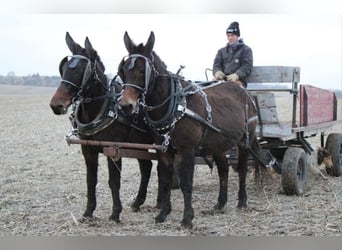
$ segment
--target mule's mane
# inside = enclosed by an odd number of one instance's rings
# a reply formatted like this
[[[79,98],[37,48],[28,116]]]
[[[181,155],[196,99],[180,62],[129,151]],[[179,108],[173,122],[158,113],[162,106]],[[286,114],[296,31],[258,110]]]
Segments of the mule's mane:
[[[100,68],[103,73],[105,72],[105,67],[99,55],[98,54],[95,60],[97,61],[97,64],[99,64]]]
[[[102,80],[100,81],[104,81],[104,83],[107,83],[107,75],[105,73],[105,67],[102,61],[101,60],[100,56],[99,56],[96,51],[96,56],[94,61],[99,69],[101,70],[99,71],[95,71],[98,73],[99,77]],[[89,55],[86,56],[89,57]]]
[[[146,55],[145,48],[143,44],[144,43],[140,43],[140,44],[134,46],[130,52],[130,54],[139,54]]]
[[[83,55],[85,56],[95,63],[96,63],[97,67],[99,67],[100,71],[100,72],[97,71],[97,73],[100,73],[99,76],[100,78],[104,78],[102,80],[108,79],[107,78],[107,77],[105,73],[104,74],[105,70],[105,67],[100,57],[97,52],[96,50],[95,53],[95,57],[87,54],[84,49],[84,53]],[[93,59],[94,57],[94,61]]]
[[[156,53],[155,51],[152,51],[151,55],[152,55],[153,62],[157,70],[157,71],[161,72],[163,71],[167,71],[167,66],[160,58]]]
[[[105,67],[101,59],[96,50],[94,50],[94,55],[90,55],[87,53],[85,48],[82,48],[81,53],[78,53],[81,55],[86,57],[97,64],[100,68],[100,69],[103,73],[103,75],[105,71]]]

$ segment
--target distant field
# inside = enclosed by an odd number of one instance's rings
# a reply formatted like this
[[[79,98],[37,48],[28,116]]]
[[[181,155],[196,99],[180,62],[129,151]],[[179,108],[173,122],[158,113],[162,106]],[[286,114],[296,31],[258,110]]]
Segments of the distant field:
[[[29,86],[9,85],[0,84],[0,95],[50,95],[48,96],[52,95],[57,88],[55,87],[41,87]]]

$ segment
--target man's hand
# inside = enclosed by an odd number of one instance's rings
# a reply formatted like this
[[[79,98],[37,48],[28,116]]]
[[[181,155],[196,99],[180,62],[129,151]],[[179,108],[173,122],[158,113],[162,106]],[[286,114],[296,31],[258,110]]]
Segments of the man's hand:
[[[234,82],[238,80],[239,78],[238,74],[234,73],[229,75],[225,78],[229,81]]]
[[[216,71],[214,75],[215,79],[218,80],[224,80],[225,78],[225,74],[221,71]]]

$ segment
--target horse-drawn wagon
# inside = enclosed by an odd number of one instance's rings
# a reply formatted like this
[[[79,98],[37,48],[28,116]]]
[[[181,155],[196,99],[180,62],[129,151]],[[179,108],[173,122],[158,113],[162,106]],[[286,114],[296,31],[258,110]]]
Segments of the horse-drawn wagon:
[[[307,156],[311,154],[316,154],[315,149],[306,139],[311,137],[320,136],[320,147],[328,150],[333,162],[333,166],[325,168],[330,176],[342,176],[342,134],[334,133],[326,134],[337,122],[337,99],[334,92],[303,84],[299,85],[300,67],[270,66],[258,66],[253,68],[252,72],[248,79],[249,84],[248,90],[253,96],[259,112],[258,118],[257,135],[263,151],[265,163],[268,167],[273,167],[276,172],[281,175],[284,192],[289,195],[295,194],[300,196],[304,193],[308,175]],[[163,149],[163,145],[81,140],[66,137],[68,144],[83,144],[103,147],[104,154],[115,159],[122,157],[158,160],[157,151]],[[277,105],[275,93],[285,93],[287,100],[287,106],[286,111],[290,112],[290,120],[282,119],[278,116],[279,109]],[[196,157],[196,164],[214,164],[210,157]],[[227,158],[230,164],[236,164],[236,154],[231,151]],[[149,151],[141,151],[148,149]]]
[[[194,164],[216,164],[220,180],[219,197],[214,209],[222,210],[227,201],[228,166],[236,164],[239,177],[238,208],[247,207],[246,181],[247,167],[250,153],[257,164],[274,168],[282,177],[282,183],[285,193],[303,195],[307,178],[307,156],[315,151],[306,139],[320,134],[321,144],[329,153],[333,164],[327,171],[330,175],[340,176],[342,172],[342,134],[331,133],[324,144],[325,133],[337,122],[337,99],[333,92],[302,84],[299,89],[299,67],[254,67],[248,79],[249,85],[248,91],[232,83],[220,82],[198,82],[186,81],[178,74],[172,74],[153,50],[154,36],[152,32],[145,46],[134,44],[126,32],[123,40],[130,55],[124,58],[119,66],[119,76],[108,85],[104,73],[104,66],[87,38],[85,42],[85,48],[74,42],[67,32],[66,42],[73,55],[62,60],[60,66],[62,81],[50,104],[55,114],[65,114],[68,107],[73,104],[71,119],[74,130],[65,138],[69,144],[81,144],[87,167],[88,201],[85,216],[90,218],[96,206],[95,193],[98,153],[103,153],[113,160],[108,160],[110,175],[109,183],[113,193],[113,210],[112,219],[118,221],[122,207],[119,196],[120,183],[121,157],[135,158],[139,160],[142,177],[138,195],[133,205],[133,209],[138,209],[145,199],[147,186],[152,167],[151,160],[158,160],[159,188],[157,202],[161,209],[155,222],[163,222],[171,211],[170,190],[173,165],[180,165],[181,186],[185,201],[184,217],[181,223],[188,228],[192,226],[193,212],[191,201],[193,169]],[[279,118],[274,93],[281,92],[290,94],[288,101],[292,103],[292,118],[284,122]],[[279,86],[270,88],[258,87],[257,83],[272,83]],[[142,121],[146,121],[145,128],[138,127]],[[72,139],[71,135],[77,135],[82,139]],[[286,83],[291,83],[291,88],[282,86]],[[130,135],[132,131],[135,136],[130,140]],[[144,112],[138,111],[141,106]]]

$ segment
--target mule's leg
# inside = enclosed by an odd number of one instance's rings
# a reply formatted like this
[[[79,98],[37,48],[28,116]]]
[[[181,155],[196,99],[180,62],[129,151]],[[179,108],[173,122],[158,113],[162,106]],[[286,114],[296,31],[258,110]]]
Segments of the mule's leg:
[[[159,164],[162,164],[161,161],[158,161],[157,168],[158,184],[158,191],[157,196],[156,205],[155,207],[159,209],[161,208],[161,195],[162,197],[161,188],[161,165]]]
[[[260,145],[256,137],[254,138],[253,139],[253,143],[252,141],[251,149],[254,153],[260,160],[263,159],[263,154],[262,156]],[[256,158],[254,161],[254,172],[255,184],[258,185],[259,185],[261,180],[260,177],[260,173],[261,169],[260,168],[260,164]]]
[[[179,189],[179,173],[178,166],[174,164],[173,167],[173,175],[171,185],[171,189]],[[161,208],[161,199],[160,182],[160,171],[159,160],[158,163],[157,167],[158,179],[158,193],[156,202],[156,206],[155,207],[159,209]]]
[[[192,207],[192,198],[193,180],[194,168],[195,160],[193,150],[189,150],[188,152],[182,152],[182,156],[180,164],[180,187],[183,194],[184,202],[184,206],[183,219],[181,222],[182,226],[186,227],[187,228],[192,228],[192,221],[194,217],[194,211]]]
[[[171,187],[173,171],[173,157],[167,153],[162,153],[164,154],[160,154],[160,159],[158,163],[158,179],[159,187],[158,196],[160,196],[160,210],[159,214],[155,217],[155,222],[158,223],[164,222],[167,216],[171,211],[171,203],[170,199],[171,191]]]
[[[87,171],[86,175],[87,187],[87,204],[86,209],[83,215],[83,216],[87,218],[91,218],[96,207],[96,188],[97,182],[98,160],[98,152],[91,150],[91,147],[87,146],[82,146],[82,152],[85,160]]]
[[[108,166],[109,174],[109,179],[108,183],[110,187],[112,195],[113,204],[112,209],[112,213],[110,217],[110,220],[112,220],[119,224],[120,221],[120,214],[122,210],[122,206],[120,198],[121,176],[121,169],[122,163],[121,158],[117,161],[114,162],[110,157],[107,157]]]
[[[228,196],[227,194],[228,186],[229,166],[226,157],[225,153],[224,153],[220,155],[213,155],[214,160],[217,165],[219,178],[219,194],[217,203],[214,207],[214,209],[222,210],[224,207],[227,201]]]
[[[249,153],[247,149],[243,149],[239,147],[238,150],[238,164],[237,169],[239,176],[239,183],[238,202],[238,208],[243,208],[247,207],[247,202],[246,183],[246,179],[248,167],[248,157]]]
[[[132,210],[135,212],[139,211],[141,205],[145,202],[147,190],[148,185],[151,174],[152,166],[152,161],[148,160],[139,160],[138,159],[141,176],[140,184],[138,193],[135,199],[135,200],[131,206]]]

